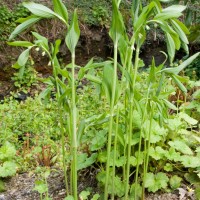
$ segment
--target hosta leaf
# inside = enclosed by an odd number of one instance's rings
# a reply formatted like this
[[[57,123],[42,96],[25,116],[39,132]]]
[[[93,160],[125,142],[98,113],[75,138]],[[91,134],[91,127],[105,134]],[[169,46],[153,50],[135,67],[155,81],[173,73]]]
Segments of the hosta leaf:
[[[72,54],[76,53],[75,52],[75,48],[78,42],[80,35],[80,31],[78,23],[78,19],[76,10],[75,9],[73,16],[72,21],[69,28],[67,35],[65,39],[65,41],[67,45],[67,46]]]
[[[0,177],[7,177],[15,175],[17,167],[16,163],[11,161],[7,161],[3,163],[3,166],[0,166]]]
[[[188,146],[185,142],[179,140],[175,140],[173,141],[169,141],[168,144],[175,149],[183,153],[184,154],[193,155],[193,151]]]

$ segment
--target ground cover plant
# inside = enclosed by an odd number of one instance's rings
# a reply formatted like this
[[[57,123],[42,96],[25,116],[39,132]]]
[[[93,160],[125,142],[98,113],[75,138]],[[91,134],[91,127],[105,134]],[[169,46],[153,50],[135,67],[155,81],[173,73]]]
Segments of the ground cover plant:
[[[120,9],[121,0],[112,0],[112,20],[109,34],[114,46],[114,55],[112,59],[103,62],[95,63],[92,58],[85,66],[77,66],[75,62],[75,51],[80,35],[77,12],[75,8],[72,18],[69,20],[68,11],[61,0],[53,0],[53,10],[39,4],[29,2],[22,4],[33,14],[27,18],[18,20],[21,24],[14,30],[9,39],[13,40],[16,36],[40,20],[47,18],[56,18],[62,21],[67,28],[65,42],[71,55],[71,63],[64,65],[60,63],[57,56],[60,48],[61,40],[57,39],[54,43],[50,43],[48,39],[36,32],[32,32],[34,41],[18,41],[8,42],[9,45],[27,48],[20,55],[14,67],[19,69],[17,80],[23,80],[31,51],[38,50],[47,55],[49,60],[49,67],[52,67],[52,75],[42,81],[48,86],[34,101],[38,102],[35,109],[28,106],[32,103],[30,99],[25,103],[19,104],[11,101],[10,104],[17,113],[15,117],[19,121],[10,125],[14,117],[10,115],[0,117],[4,118],[2,142],[2,151],[11,145],[13,138],[18,142],[23,138],[25,158],[29,159],[33,156],[37,157],[38,163],[43,163],[47,168],[59,160],[62,164],[65,181],[66,193],[66,199],[126,199],[145,199],[145,190],[149,192],[155,192],[159,190],[173,190],[179,188],[183,179],[182,171],[184,171],[185,179],[193,184],[196,190],[196,196],[199,197],[199,175],[200,165],[198,121],[189,115],[193,108],[199,113],[199,91],[194,93],[194,101],[186,107],[177,100],[174,104],[169,101],[170,96],[179,90],[183,97],[182,101],[186,104],[188,92],[186,85],[196,84],[199,88],[199,83],[193,83],[186,77],[180,76],[180,72],[199,56],[199,52],[193,55],[174,68],[173,64],[176,50],[183,48],[188,55],[188,40],[186,36],[189,32],[186,26],[178,19],[187,7],[179,5],[174,5],[164,8],[158,0],[152,0],[145,6],[137,1],[133,1],[130,11],[132,28],[132,32],[128,34]],[[153,58],[148,71],[139,73],[139,69],[145,65],[140,58],[140,50],[146,39],[148,31],[152,25],[160,28],[166,40],[167,52],[161,52],[167,59],[157,67]],[[88,191],[78,191],[78,175],[81,170],[92,165],[99,166],[97,177],[100,190],[99,194],[92,194]],[[36,181],[35,189],[40,193],[40,198],[49,199],[47,181],[49,174],[48,169],[40,181]],[[1,171],[5,168],[13,158],[15,151],[14,147],[10,148],[14,150],[6,157],[1,159]],[[1,110],[8,111],[9,104],[1,104]],[[23,106],[28,110],[27,114],[18,114]],[[35,121],[28,109],[37,116],[39,121]],[[90,82],[85,86],[81,85],[84,78]],[[35,112],[38,108],[42,110],[43,114]],[[40,137],[41,131],[44,140],[42,143]],[[21,127],[15,126],[15,123],[18,125],[22,120]],[[28,163],[24,159],[17,162]],[[34,149],[30,150],[30,141]],[[192,183],[191,177],[196,177]],[[169,58],[169,64],[165,61]],[[47,124],[52,124],[49,128]]]

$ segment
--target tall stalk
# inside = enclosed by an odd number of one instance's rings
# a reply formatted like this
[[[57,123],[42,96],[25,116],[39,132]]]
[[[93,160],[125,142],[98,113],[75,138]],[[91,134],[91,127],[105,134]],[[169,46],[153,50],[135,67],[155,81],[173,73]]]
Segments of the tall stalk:
[[[76,95],[75,77],[75,54],[73,51],[72,56],[72,89],[71,94],[72,92],[72,101],[71,103],[72,109],[71,113],[72,117],[72,137],[73,137],[71,146],[72,148],[72,157],[73,155],[72,164],[72,171],[73,179],[72,177],[73,185],[73,195],[75,200],[77,200],[78,193],[77,190],[77,135],[76,128],[77,124],[76,119],[76,99],[75,101]]]
[[[108,136],[107,151],[107,155],[106,172],[106,177],[104,193],[104,200],[107,200],[108,198],[108,188],[109,178],[110,172],[109,174],[110,164],[110,154],[111,150],[112,136],[113,130],[114,112],[115,98],[116,94],[116,90],[117,72],[117,60],[118,54],[117,56],[118,50],[118,42],[117,40],[114,44],[114,68],[113,79],[112,94],[110,110],[110,116],[109,129]]]

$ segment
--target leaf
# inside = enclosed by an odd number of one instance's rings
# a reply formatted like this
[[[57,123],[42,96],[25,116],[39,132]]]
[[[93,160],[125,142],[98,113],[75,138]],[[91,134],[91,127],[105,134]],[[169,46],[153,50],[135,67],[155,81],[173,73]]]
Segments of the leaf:
[[[90,194],[90,192],[88,191],[82,191],[79,195],[80,199],[83,200],[87,200]]]
[[[32,2],[25,2],[24,1],[23,6],[26,8],[32,13],[37,16],[39,17],[46,18],[52,18],[56,15],[55,14],[52,10],[45,6],[41,4],[39,4]]]
[[[193,155],[193,152],[188,146],[185,142],[179,140],[175,140],[173,141],[169,141],[168,143],[170,146],[184,154],[191,155]]]
[[[0,166],[0,177],[7,177],[15,175],[17,167],[16,163],[12,161],[7,161],[3,163],[3,166]]]
[[[35,44],[30,43],[32,42],[24,41],[16,41],[12,42],[7,42],[8,45],[12,46],[25,47],[31,47]]]
[[[198,123],[199,122],[195,119],[189,116],[188,114],[181,112],[180,114],[179,112],[179,117],[188,123],[188,124],[193,125],[197,125]]]
[[[179,13],[183,12],[186,8],[186,6],[180,5],[173,5],[171,6],[170,6],[162,10],[162,12],[168,12],[166,13],[171,12],[179,12]]]
[[[78,155],[78,159],[77,170],[83,169],[86,168],[91,165],[95,162],[97,157],[97,153],[93,153],[88,159],[88,157],[87,153],[83,153]]]
[[[167,38],[166,36],[167,41],[166,39],[167,45],[167,50],[169,55],[170,63],[172,63],[174,59],[175,53],[175,44],[173,39],[169,33],[166,33]]]
[[[181,91],[186,94],[187,93],[187,89],[185,87],[181,82],[179,79],[179,76],[178,76],[174,74],[171,75],[171,76],[174,81]]]
[[[0,181],[0,193],[4,192],[5,190],[6,192],[6,188],[4,183],[1,179]]]
[[[41,18],[34,15],[31,16],[27,18],[26,19],[22,24],[18,25],[15,29],[11,34],[9,38],[9,41],[13,39],[19,34],[25,30],[30,27],[41,19]]]
[[[162,72],[168,73],[171,74],[177,74],[181,71],[186,67],[192,63],[200,54],[200,52],[197,53],[192,56],[191,56],[177,67],[173,68],[166,68],[161,71]]]
[[[165,156],[167,159],[175,161],[175,162],[180,161],[181,157],[179,152],[176,152],[174,148],[170,147],[169,151],[165,154]]]
[[[38,33],[36,32],[32,32],[32,34],[37,40],[34,42],[38,45],[41,46],[44,50],[48,52],[49,48],[48,43],[48,39],[45,37],[44,37]]]
[[[181,184],[182,178],[181,178],[176,175],[175,175],[171,177],[169,182],[171,187],[173,190],[179,188]]]
[[[166,163],[165,167],[164,165],[164,170],[168,172],[173,171],[173,167],[172,164],[168,163]]]
[[[67,9],[64,4],[63,4],[61,0],[53,0],[54,9],[55,13],[56,13],[61,17],[62,17],[64,22],[65,22],[66,25],[68,25],[68,13]]]
[[[185,156],[181,156],[181,161],[184,166],[185,167],[189,168],[193,168],[200,167],[200,158],[196,157],[189,156],[187,155],[183,155]]]
[[[91,200],[97,200],[101,197],[100,196],[99,194],[95,194],[92,198]]]
[[[176,18],[180,17],[182,14],[182,13],[175,11],[167,11],[163,12],[165,11],[162,12],[157,14],[154,18],[154,20],[165,20],[169,19]]]
[[[32,189],[40,193],[41,194],[42,194],[48,191],[48,187],[46,183],[45,182],[45,181],[40,180],[36,180],[35,183],[35,187]]]
[[[177,110],[177,107],[173,104],[167,100],[165,99],[163,99],[163,100],[167,107],[173,110]]]
[[[67,198],[66,196],[64,200],[74,200],[74,197],[70,195],[67,196]]]
[[[6,142],[0,149],[0,160],[10,159],[15,157],[16,153],[16,149],[15,149],[14,145],[10,144],[12,143]]]
[[[188,44],[189,43],[187,37],[184,32],[179,25],[175,20],[171,20],[172,25],[175,30],[178,34],[182,41],[186,44]]]
[[[105,146],[107,139],[106,134],[108,133],[104,130],[100,130],[102,131],[97,131],[96,135],[95,136],[92,140],[91,142],[90,149],[92,151],[98,150]]]
[[[17,62],[19,65],[20,66],[25,66],[26,62],[27,63],[29,56],[30,49],[27,49],[21,53],[17,61]]]
[[[80,31],[78,23],[78,19],[76,10],[75,9],[73,16],[71,24],[68,31],[67,35],[65,39],[66,44],[71,53],[74,54],[75,52],[75,48],[78,42],[80,35]]]

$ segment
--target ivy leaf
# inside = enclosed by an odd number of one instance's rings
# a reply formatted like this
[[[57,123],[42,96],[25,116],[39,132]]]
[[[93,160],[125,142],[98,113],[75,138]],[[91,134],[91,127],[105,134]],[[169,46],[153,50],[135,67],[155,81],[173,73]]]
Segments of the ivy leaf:
[[[169,182],[172,189],[176,189],[179,188],[182,180],[182,178],[181,178],[176,175],[175,175],[171,177]]]
[[[15,162],[9,161],[7,161],[2,164],[4,165],[0,167],[0,177],[7,177],[15,175],[17,166]]]
[[[170,146],[184,154],[193,155],[193,153],[191,149],[189,148],[185,142],[178,140],[174,140],[176,141],[171,141],[167,143],[170,145]]]

